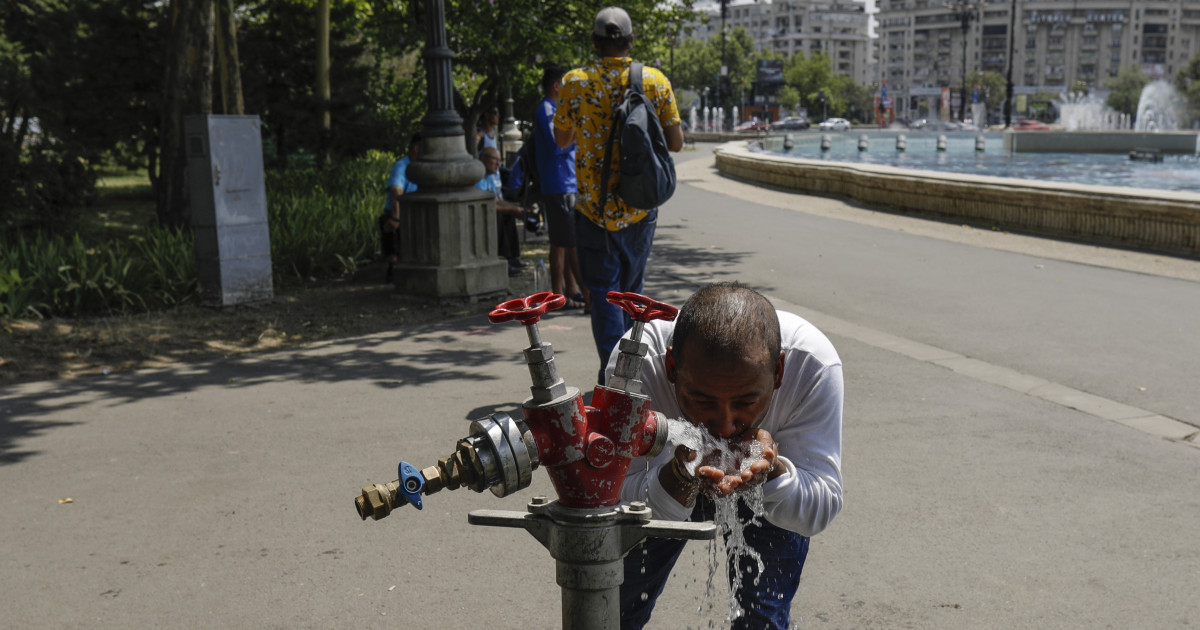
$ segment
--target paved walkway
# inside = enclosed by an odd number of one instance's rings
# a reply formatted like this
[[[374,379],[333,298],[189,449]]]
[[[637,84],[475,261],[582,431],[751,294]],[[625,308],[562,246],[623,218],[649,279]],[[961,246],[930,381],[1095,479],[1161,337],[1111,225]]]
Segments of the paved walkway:
[[[24,384],[0,389],[0,588],[5,594],[0,626],[18,628],[428,628],[485,625],[490,628],[558,628],[560,612],[552,559],[531,537],[521,531],[468,526],[465,514],[477,508],[518,509],[535,493],[552,494],[544,473],[536,472],[533,488],[504,500],[463,490],[430,495],[422,512],[408,509],[379,522],[360,522],[352,503],[361,485],[393,479],[399,458],[422,467],[449,453],[471,419],[496,410],[513,411],[528,394],[528,375],[519,355],[527,336],[515,325],[493,326],[477,318],[325,343],[302,349],[106,377]],[[795,304],[779,303],[826,328],[849,368],[846,434],[847,509],[814,543],[795,611],[798,628],[987,628],[1182,627],[1200,625],[1200,551],[1195,544],[1200,508],[1200,451],[1185,440],[1129,429],[1139,417],[1104,418],[1103,409],[1014,374]],[[708,547],[690,544],[654,618],[655,628],[706,628],[721,617],[723,589],[706,598]],[[586,317],[578,310],[551,314],[540,327],[568,384],[587,388],[597,367]],[[682,183],[708,193],[707,204],[744,212],[748,203],[771,204],[775,193],[715,180],[701,158],[680,164]],[[648,295],[679,304],[706,275],[703,269],[663,262],[648,281]],[[1186,277],[1194,267],[1125,253],[1091,251],[1089,264],[1141,265]],[[803,212],[827,213],[845,221],[895,221],[890,217],[830,200],[805,198]],[[892,229],[942,231],[990,248],[992,236],[946,226],[906,224]],[[1036,241],[1055,257],[1073,248]]]

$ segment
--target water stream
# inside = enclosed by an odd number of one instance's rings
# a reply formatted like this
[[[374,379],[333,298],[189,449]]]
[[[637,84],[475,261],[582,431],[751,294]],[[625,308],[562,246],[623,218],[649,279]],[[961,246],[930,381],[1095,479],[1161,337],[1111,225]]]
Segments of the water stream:
[[[757,523],[764,513],[762,485],[758,485],[748,490],[723,497],[710,492],[707,496],[714,504],[714,523],[722,530],[725,552],[725,564],[733,569],[728,599],[729,610],[725,622],[729,623],[745,614],[735,597],[743,583],[740,558],[747,558],[757,566],[755,584],[765,568],[760,554],[746,543],[744,532],[746,524]],[[762,444],[754,441],[747,447],[713,436],[707,431],[682,420],[669,420],[668,424],[672,443],[684,445],[699,454],[686,465],[689,474],[694,475],[700,464],[712,466],[728,471],[745,471],[762,456]],[[706,601],[710,610],[716,594],[715,578],[721,571],[721,559],[718,549],[718,544],[716,540],[709,543],[708,573],[703,601],[697,611],[703,615]],[[748,522],[739,518],[738,500],[745,503],[753,515]]]

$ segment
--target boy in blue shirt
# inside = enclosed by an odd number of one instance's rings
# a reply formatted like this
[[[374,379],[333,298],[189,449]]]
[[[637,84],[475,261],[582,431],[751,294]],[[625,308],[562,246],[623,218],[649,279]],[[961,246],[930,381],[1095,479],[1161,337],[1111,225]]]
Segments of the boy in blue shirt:
[[[420,156],[422,145],[422,138],[419,133],[413,135],[410,140],[408,154],[396,161],[393,165],[386,185],[387,195],[383,212],[379,220],[381,239],[381,252],[387,264],[384,281],[391,284],[394,280],[394,266],[398,259],[399,244],[400,206],[399,199],[401,195],[414,193],[418,186],[406,177],[406,169],[413,159]]]

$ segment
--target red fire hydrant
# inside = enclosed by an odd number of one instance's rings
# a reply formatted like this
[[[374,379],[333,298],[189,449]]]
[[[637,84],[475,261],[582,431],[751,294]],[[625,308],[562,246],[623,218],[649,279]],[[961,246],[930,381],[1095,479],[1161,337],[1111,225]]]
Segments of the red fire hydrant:
[[[591,407],[585,405],[579,390],[565,385],[558,375],[551,346],[540,339],[536,324],[544,314],[565,304],[564,296],[548,293],[541,293],[508,301],[497,306],[488,317],[494,323],[515,320],[526,326],[531,345],[524,352],[533,382],[532,397],[523,404],[524,417],[536,444],[540,465],[546,467],[561,502],[565,507],[588,508],[617,505],[625,474],[632,459],[661,449],[666,440],[667,426],[661,415],[651,411],[649,398],[640,394],[640,369],[647,348],[640,341],[642,326],[653,319],[673,319],[678,312],[676,308],[638,294],[610,292],[609,301],[622,307],[636,323],[632,339],[624,339],[612,386],[595,386]]]
[[[586,406],[578,389],[566,385],[557,373],[552,346],[542,341],[536,325],[543,315],[566,304],[564,296],[546,292],[502,302],[488,316],[494,324],[515,320],[524,325],[531,345],[523,351],[532,378],[531,397],[523,405],[524,421],[499,413],[472,422],[470,436],[460,440],[453,454],[422,470],[401,461],[396,482],[366,486],[355,502],[361,518],[383,519],[396,507],[409,503],[421,509],[421,495],[466,486],[478,492],[489,489],[499,497],[507,496],[530,485],[534,468],[546,466],[562,506],[575,509],[618,506],[621,487],[631,459],[645,455],[655,456],[666,444],[668,429],[664,417],[650,410],[650,399],[641,394],[641,365],[648,348],[640,339],[645,323],[655,319],[674,319],[678,309],[635,293],[608,293],[608,300],[622,307],[635,322],[631,336],[621,340],[615,368],[607,386],[595,387],[591,406]]]

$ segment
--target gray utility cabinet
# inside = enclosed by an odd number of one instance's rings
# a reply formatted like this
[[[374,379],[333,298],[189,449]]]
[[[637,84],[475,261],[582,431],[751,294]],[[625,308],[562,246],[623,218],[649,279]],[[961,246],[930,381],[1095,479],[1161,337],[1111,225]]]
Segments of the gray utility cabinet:
[[[185,117],[185,137],[198,282],[201,304],[219,307],[265,301],[273,298],[272,268],[262,154],[261,123],[258,116],[207,115]]]

